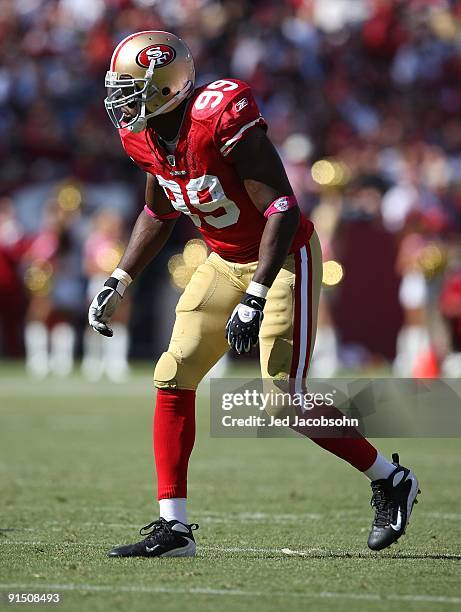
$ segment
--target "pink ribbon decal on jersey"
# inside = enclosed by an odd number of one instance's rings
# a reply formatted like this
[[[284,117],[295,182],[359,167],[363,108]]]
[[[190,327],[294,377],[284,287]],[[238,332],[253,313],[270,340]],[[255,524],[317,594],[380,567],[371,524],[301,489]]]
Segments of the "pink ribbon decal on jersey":
[[[287,211],[292,208],[297,207],[298,205],[296,197],[293,195],[291,196],[283,196],[278,198],[272,202],[264,212],[264,216],[267,218],[272,215],[278,213],[282,213]]]
[[[171,213],[160,215],[158,215],[151,210],[147,204],[144,207],[144,211],[150,216],[155,219],[164,220],[173,219],[179,217],[181,213],[179,211],[175,211]]]

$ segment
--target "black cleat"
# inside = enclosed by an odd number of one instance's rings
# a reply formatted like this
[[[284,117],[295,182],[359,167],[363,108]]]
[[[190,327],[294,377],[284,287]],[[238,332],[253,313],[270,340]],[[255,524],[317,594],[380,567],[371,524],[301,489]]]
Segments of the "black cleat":
[[[387,479],[380,479],[371,482],[372,494],[371,504],[375,509],[375,514],[368,540],[368,547],[373,550],[382,550],[397,541],[405,532],[414,504],[417,503],[416,496],[420,492],[417,478],[412,471],[400,465],[398,454],[393,454],[392,459],[396,468]]]
[[[137,556],[148,557],[183,557],[195,555],[196,547],[195,540],[192,532],[200,527],[196,524],[187,525],[175,520],[169,521],[161,518],[140,529],[140,534],[146,537],[141,541],[134,544],[115,547],[107,553],[109,557],[133,557]]]

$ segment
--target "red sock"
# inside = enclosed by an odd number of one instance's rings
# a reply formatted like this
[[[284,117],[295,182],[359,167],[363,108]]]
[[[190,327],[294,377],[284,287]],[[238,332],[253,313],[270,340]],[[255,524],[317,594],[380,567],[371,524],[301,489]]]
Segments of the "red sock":
[[[309,438],[318,445],[328,451],[351,464],[354,467],[360,471],[364,471],[370,468],[377,458],[377,450],[371,443],[362,436],[358,430],[352,427],[348,427],[343,429],[331,430],[331,435],[337,437],[320,437],[315,435],[315,429],[307,427],[299,426],[292,429]],[[321,406],[313,409],[309,412],[309,416],[313,418],[324,416],[328,418],[340,418],[344,416],[335,406]]]
[[[354,438],[311,438],[316,444],[351,464],[355,468],[362,472],[370,468],[375,461],[377,456],[377,451],[375,447],[363,437],[358,437]]]
[[[173,498],[185,498],[187,494],[187,474],[189,458],[192,451],[195,439],[195,390],[166,390],[158,389],[153,425],[153,433],[154,453],[158,484],[158,499]]]

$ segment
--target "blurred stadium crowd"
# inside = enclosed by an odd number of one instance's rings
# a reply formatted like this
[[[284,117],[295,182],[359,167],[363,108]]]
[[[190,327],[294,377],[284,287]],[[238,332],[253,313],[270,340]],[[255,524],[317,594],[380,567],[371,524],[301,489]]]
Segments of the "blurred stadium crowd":
[[[129,339],[133,357],[151,357],[163,350],[175,297],[169,282],[181,289],[197,262],[195,257],[175,256],[194,235],[192,227],[180,221],[166,253],[137,281],[132,302],[118,316],[116,333],[110,346],[84,331],[89,296],[115,266],[131,226],[143,204],[143,177],[123,152],[103,106],[105,73],[113,47],[130,32],[148,29],[168,29],[184,37],[196,58],[199,85],[227,75],[250,82],[304,212],[312,215],[323,243],[325,280],[313,374],[330,375],[342,367],[352,368],[389,363],[400,376],[461,375],[461,116],[461,4],[453,0],[167,0],[0,0],[0,356],[22,356],[25,346],[29,371],[40,377],[51,371],[65,376],[72,369],[74,355],[84,352],[83,367],[88,376],[96,379],[105,371],[120,380],[126,375]]]

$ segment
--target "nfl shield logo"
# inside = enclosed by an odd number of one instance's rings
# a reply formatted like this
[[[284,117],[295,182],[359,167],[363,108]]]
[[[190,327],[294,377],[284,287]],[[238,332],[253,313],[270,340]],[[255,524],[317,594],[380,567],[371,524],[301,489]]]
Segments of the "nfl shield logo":
[[[169,164],[174,167],[175,165],[175,156],[173,155],[167,155],[167,159]]]

